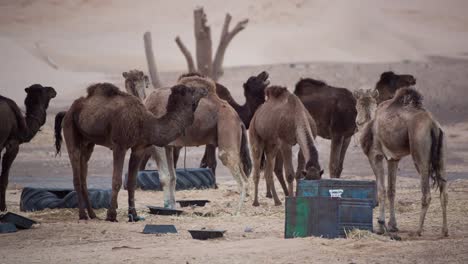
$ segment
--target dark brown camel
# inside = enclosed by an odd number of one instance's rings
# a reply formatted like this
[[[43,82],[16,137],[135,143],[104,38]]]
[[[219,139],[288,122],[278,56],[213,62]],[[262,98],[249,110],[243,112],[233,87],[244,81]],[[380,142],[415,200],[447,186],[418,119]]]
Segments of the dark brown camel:
[[[23,116],[19,107],[14,101],[6,97],[0,96],[0,118],[1,122],[0,129],[0,153],[6,148],[2,158],[2,169],[0,177],[0,211],[6,211],[6,190],[8,183],[9,172],[12,164],[16,157],[19,149],[19,145],[23,143],[28,142],[34,137],[39,130],[41,126],[45,124],[46,120],[46,113],[50,100],[56,96],[56,91],[51,87],[44,87],[38,84],[35,84],[25,89],[27,95],[24,102],[26,107],[26,117]]]
[[[153,145],[164,146],[181,136],[186,128],[194,121],[194,113],[201,98],[207,95],[207,89],[195,89],[180,85],[171,87],[165,115],[158,118],[148,111],[139,99],[127,93],[121,91],[114,85],[107,83],[102,83],[89,86],[87,97],[81,97],[74,102],[68,111],[57,114],[55,126],[57,154],[60,150],[62,121],[67,149],[72,167],[74,187],[78,195],[79,219],[87,219],[86,207],[90,218],[96,217],[89,201],[86,180],[88,162],[96,144],[110,148],[113,152],[114,170],[113,169],[111,206],[107,212],[107,221],[117,221],[117,198],[122,182],[122,173],[125,155],[128,149],[131,149],[128,173],[128,211],[130,220],[137,220],[134,195],[136,183],[136,174],[146,148]],[[161,178],[162,184],[168,184],[167,179]]]
[[[289,196],[293,196],[293,181],[303,176],[307,179],[320,179],[323,171],[321,171],[318,159],[318,153],[314,141],[316,134],[316,127],[314,121],[298,97],[288,91],[285,87],[271,86],[266,89],[267,100],[256,112],[251,122],[249,131],[254,167],[253,173],[255,189],[253,206],[258,206],[258,188],[261,165],[261,161],[264,153],[266,158],[265,177],[267,184],[270,187],[276,206],[281,204],[276,192],[272,174],[278,152],[280,152],[283,159],[288,183]],[[292,145],[299,144],[301,151],[306,162],[304,171],[300,171],[295,175],[292,163]]]
[[[379,80],[376,84],[375,88],[378,92],[379,97],[377,99],[377,105],[384,101],[392,98],[395,94],[398,89],[405,87],[409,87],[416,84],[416,80],[413,75],[406,74],[400,75],[396,74],[392,71],[382,73]]]

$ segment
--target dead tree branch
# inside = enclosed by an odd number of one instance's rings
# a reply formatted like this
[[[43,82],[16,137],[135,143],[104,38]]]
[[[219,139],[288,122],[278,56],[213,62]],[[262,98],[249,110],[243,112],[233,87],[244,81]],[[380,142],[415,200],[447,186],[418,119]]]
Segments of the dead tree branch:
[[[193,58],[190,52],[183,43],[179,36],[177,36],[175,40],[179,48],[183,54],[187,62],[189,72],[196,72],[195,65],[193,59]]]
[[[197,67],[200,72],[201,73],[207,76],[211,76],[212,70],[212,49],[211,30],[207,23],[207,18],[202,6],[194,10],[194,30],[196,42],[196,49]]]
[[[153,87],[156,89],[161,87],[161,84],[156,66],[155,59],[152,47],[152,40],[151,33],[149,32],[145,32],[144,35],[144,40],[145,52],[147,60],[148,65],[148,69]]]

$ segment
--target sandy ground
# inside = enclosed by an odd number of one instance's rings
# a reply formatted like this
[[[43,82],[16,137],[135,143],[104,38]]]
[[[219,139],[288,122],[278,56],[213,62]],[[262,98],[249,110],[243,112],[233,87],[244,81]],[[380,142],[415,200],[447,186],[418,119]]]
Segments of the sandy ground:
[[[238,195],[232,176],[218,160],[218,179],[221,189],[215,190],[176,192],[177,199],[208,199],[213,201],[204,208],[187,209],[181,217],[168,217],[149,215],[145,205],[162,205],[162,193],[138,191],[136,195],[139,214],[147,217],[143,223],[126,223],[127,197],[125,190],[120,193],[119,223],[109,223],[102,220],[77,221],[77,210],[48,210],[24,214],[41,222],[32,229],[0,236],[0,263],[296,263],[468,263],[468,112],[467,106],[468,60],[468,19],[466,15],[467,2],[460,0],[443,2],[434,0],[396,1],[282,1],[261,0],[253,2],[245,0],[225,2],[205,0],[191,2],[142,0],[137,3],[121,0],[109,2],[97,1],[48,0],[38,1],[0,1],[0,94],[13,98],[20,105],[24,98],[23,89],[33,83],[40,83],[54,86],[59,94],[51,103],[47,122],[31,143],[23,145],[11,171],[7,205],[11,211],[18,212],[21,189],[26,186],[57,187],[72,187],[72,175],[66,151],[56,158],[53,146],[53,119],[56,112],[67,109],[73,100],[84,93],[85,87],[94,82],[108,81],[123,87],[121,72],[135,68],[146,69],[141,35],[148,29],[152,32],[157,60],[163,83],[170,86],[185,67],[185,62],[172,39],[179,34],[189,47],[193,47],[192,12],[195,5],[205,5],[213,34],[213,40],[217,41],[225,13],[230,12],[235,22],[248,16],[250,25],[233,40],[225,58],[225,74],[220,81],[229,88],[236,100],[244,102],[242,84],[250,76],[265,70],[269,71],[272,84],[286,85],[291,91],[301,76],[323,79],[332,85],[353,89],[373,87],[382,72],[387,70],[413,74],[417,79],[416,88],[424,94],[426,106],[443,125],[447,136],[447,174],[449,181],[449,238],[440,238],[441,216],[438,194],[434,191],[422,238],[411,235],[418,223],[420,203],[419,181],[410,158],[401,161],[397,186],[397,216],[402,242],[371,234],[358,238],[328,240],[320,238],[284,239],[284,206],[276,207],[264,195],[264,181],[261,182],[261,207],[253,208],[250,196],[240,216],[232,216]],[[109,188],[112,169],[111,151],[97,146],[89,167],[88,187]],[[344,179],[373,179],[368,162],[354,139],[348,150],[343,173]],[[228,230],[224,238],[211,241],[193,241],[186,230],[203,227]],[[145,224],[174,224],[180,232],[176,235],[145,235],[141,233]],[[317,143],[321,165],[327,170],[330,142],[319,138]],[[203,147],[187,148],[187,167],[197,167],[203,152]],[[44,62],[45,54],[59,66],[56,70]],[[99,217],[105,218],[105,210],[98,210]],[[204,212],[204,217],[192,212]],[[244,232],[247,226],[254,232]]]

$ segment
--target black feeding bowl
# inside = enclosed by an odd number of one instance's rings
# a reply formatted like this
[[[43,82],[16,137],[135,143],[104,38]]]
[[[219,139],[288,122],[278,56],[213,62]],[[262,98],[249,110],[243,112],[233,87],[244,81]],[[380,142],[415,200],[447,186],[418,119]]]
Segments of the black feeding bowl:
[[[178,201],[175,201],[179,203],[181,207],[196,206],[202,207],[206,205],[206,203],[208,203],[211,201],[207,200],[176,200]]]
[[[177,216],[183,213],[183,211],[181,210],[172,209],[168,208],[153,206],[147,206],[149,209],[151,214],[162,215],[177,215]]]
[[[32,225],[38,223],[35,221],[30,219],[14,213],[8,212],[5,214],[0,216],[0,220],[1,222],[14,224],[17,228],[22,229],[27,229],[31,228]]]
[[[199,230],[188,230],[190,233],[193,239],[204,240],[218,238],[223,237],[223,234],[227,231],[225,230],[220,230],[206,229],[203,229]]]

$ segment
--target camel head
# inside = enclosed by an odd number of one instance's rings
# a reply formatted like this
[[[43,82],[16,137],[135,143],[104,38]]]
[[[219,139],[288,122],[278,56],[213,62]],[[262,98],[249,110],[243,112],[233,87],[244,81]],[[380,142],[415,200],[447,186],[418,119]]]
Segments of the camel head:
[[[356,124],[358,126],[358,130],[361,130],[366,123],[373,119],[377,105],[377,101],[379,97],[379,91],[375,89],[368,89],[364,90],[360,89],[353,92],[353,94],[356,100],[356,107],[357,111]]]
[[[405,74],[396,74],[392,71],[388,71],[381,74],[380,79],[376,85],[376,89],[379,93],[379,97],[377,101],[378,104],[386,100],[393,98],[397,90],[404,87],[409,87],[416,84],[416,80],[413,75]]]
[[[168,100],[167,108],[167,112],[178,111],[182,109],[190,109],[193,113],[197,108],[200,100],[208,95],[208,91],[206,88],[194,87],[190,87],[183,85],[179,84],[171,87],[171,93]]]
[[[34,108],[39,107],[41,108],[45,111],[48,107],[49,103],[52,98],[56,97],[57,94],[54,88],[50,87],[45,87],[39,84],[34,84],[27,88],[25,88],[25,92],[27,93],[24,103],[27,109],[36,109]]]
[[[246,98],[246,102],[249,104],[255,104],[252,106],[256,107],[260,104],[261,104],[265,102],[265,90],[266,88],[270,83],[268,79],[269,75],[266,71],[262,72],[256,76],[251,76],[243,85],[244,91],[244,95]]]
[[[306,164],[306,170],[302,171],[303,178],[307,180],[319,180],[321,179],[324,172],[324,171],[319,168],[311,166],[307,166]]]
[[[148,76],[143,73],[142,71],[136,70],[132,70],[127,72],[123,72],[122,75],[125,79],[125,87],[128,93],[132,94],[132,95],[136,96],[142,100],[146,99],[146,94],[145,89],[148,88],[149,84],[149,80]]]

